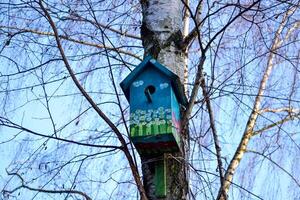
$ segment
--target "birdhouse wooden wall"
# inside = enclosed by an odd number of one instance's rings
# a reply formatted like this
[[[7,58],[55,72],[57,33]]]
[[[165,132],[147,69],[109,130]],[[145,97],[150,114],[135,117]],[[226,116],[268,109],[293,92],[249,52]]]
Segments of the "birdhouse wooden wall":
[[[178,98],[179,90],[178,86],[175,82],[178,78],[178,77],[155,60],[150,58],[146,58],[121,84],[122,87],[130,103],[130,137],[139,153],[143,155],[152,154],[160,154],[166,152],[175,152],[180,150],[180,104]]]
[[[164,75],[154,68],[148,68],[142,72],[132,84],[130,88],[130,135],[139,152],[143,154],[157,153],[171,151],[178,151],[179,139],[179,129],[177,130],[180,118],[178,115],[179,110],[179,106],[171,86],[171,81]],[[152,102],[149,102],[145,94],[146,90],[150,90]]]

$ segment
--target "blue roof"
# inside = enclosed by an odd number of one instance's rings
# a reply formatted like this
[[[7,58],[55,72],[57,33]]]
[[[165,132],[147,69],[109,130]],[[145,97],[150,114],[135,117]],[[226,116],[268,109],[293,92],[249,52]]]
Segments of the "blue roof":
[[[184,92],[183,86],[178,76],[161,64],[156,60],[150,56],[147,56],[120,84],[121,87],[128,101],[130,102],[130,86],[134,81],[139,74],[143,72],[145,68],[149,67],[153,67],[157,69],[171,80],[172,86],[173,89],[180,104],[185,105],[187,104],[187,100],[185,95]]]

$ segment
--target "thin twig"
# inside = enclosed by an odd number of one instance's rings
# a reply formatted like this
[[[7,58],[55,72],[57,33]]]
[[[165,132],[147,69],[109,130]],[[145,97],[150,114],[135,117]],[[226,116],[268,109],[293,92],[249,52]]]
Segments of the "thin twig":
[[[135,165],[131,155],[127,146],[127,144],[121,133],[111,120],[109,119],[97,105],[90,96],[81,85],[75,75],[70,65],[62,47],[59,36],[58,31],[50,15],[47,10],[44,6],[42,2],[42,0],[39,0],[39,4],[45,15],[54,33],[54,34],[58,48],[62,57],[64,63],[72,79],[76,86],[80,91],[85,98],[90,104],[96,112],[108,125],[115,133],[118,139],[122,146],[122,149],[128,161],[136,183],[141,196],[142,200],[147,200],[147,197],[136,166]]]

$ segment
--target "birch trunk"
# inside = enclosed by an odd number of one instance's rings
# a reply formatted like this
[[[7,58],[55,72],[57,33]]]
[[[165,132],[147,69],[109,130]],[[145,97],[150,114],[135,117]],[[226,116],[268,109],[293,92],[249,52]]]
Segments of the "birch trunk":
[[[180,0],[141,0],[143,19],[143,23],[141,29],[141,33],[143,44],[145,51],[145,55],[150,55],[157,59],[161,63],[167,67],[173,72],[178,75],[183,83],[184,75],[184,70],[185,52],[181,46],[183,37],[182,34],[183,18],[182,14],[183,10],[183,6]],[[142,162],[143,180],[145,189],[149,200],[163,199],[166,200],[176,200],[187,199],[187,188],[186,169],[184,160],[185,156],[179,153],[173,153],[165,156],[167,173],[167,196],[164,198],[157,198],[155,195],[155,191],[153,182],[154,176],[154,161],[160,158],[146,157],[141,158]],[[182,145],[183,153],[186,148],[183,141]]]

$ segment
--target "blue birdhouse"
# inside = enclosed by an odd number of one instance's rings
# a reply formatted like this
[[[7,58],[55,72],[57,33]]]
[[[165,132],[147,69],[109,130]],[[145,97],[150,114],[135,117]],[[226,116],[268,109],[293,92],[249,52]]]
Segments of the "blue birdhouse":
[[[175,152],[180,150],[180,140],[181,124],[180,105],[186,106],[187,102],[179,77],[157,61],[150,56],[148,56],[120,83],[121,87],[130,105],[130,137],[140,155],[159,154],[167,152]]]

